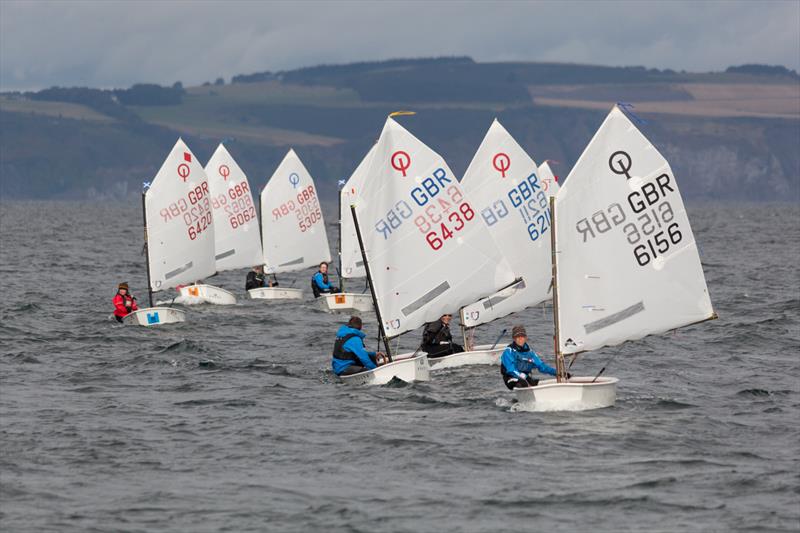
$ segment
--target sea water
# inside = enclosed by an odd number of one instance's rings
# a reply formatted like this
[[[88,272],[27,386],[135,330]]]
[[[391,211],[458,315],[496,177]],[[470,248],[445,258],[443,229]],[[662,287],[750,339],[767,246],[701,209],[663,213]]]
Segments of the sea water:
[[[591,376],[616,354],[606,373],[620,379],[615,408],[580,412],[527,412],[517,408],[496,367],[478,366],[435,372],[430,382],[353,388],[338,383],[329,368],[335,330],[346,318],[325,313],[306,301],[269,302],[245,299],[244,271],[222,274],[207,281],[233,291],[240,300],[234,307],[189,306],[186,323],[152,329],[119,325],[108,319],[117,282],[128,281],[141,306],[147,305],[141,221],[137,202],[104,205],[48,202],[0,203],[0,528],[6,531],[292,531],[335,530],[381,532],[534,530],[543,531],[795,531],[800,529],[800,210],[797,205],[692,205],[688,208],[718,320],[581,356],[571,372]],[[550,310],[539,307],[478,329],[477,341],[492,344],[502,330],[518,323],[527,326],[532,346],[552,364]],[[281,285],[309,289],[310,272],[279,277]],[[368,347],[375,348],[375,318],[367,313]],[[416,348],[419,331],[401,338],[401,348]],[[364,282],[354,281],[347,290],[363,291]]]

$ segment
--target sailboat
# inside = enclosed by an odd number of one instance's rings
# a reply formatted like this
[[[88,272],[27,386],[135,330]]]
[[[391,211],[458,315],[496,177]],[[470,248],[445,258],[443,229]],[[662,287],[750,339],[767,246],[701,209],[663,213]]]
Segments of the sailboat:
[[[341,378],[347,383],[384,384],[396,376],[404,381],[429,379],[429,366],[424,352],[393,355],[390,340],[514,282],[513,274],[473,205],[443,158],[392,119],[388,117],[369,164],[368,179],[363,184],[351,211],[378,323],[379,335],[391,362],[376,369]]]
[[[549,298],[551,278],[549,233],[550,227],[548,196],[557,192],[558,184],[551,180],[542,179],[536,164],[503,126],[495,118],[461,181],[462,186],[515,274],[519,281],[497,293],[461,308],[459,313],[464,341],[465,352],[431,359],[431,370],[474,364],[497,364],[506,345],[474,345],[474,333],[476,327],[535,305]]]
[[[217,272],[247,268],[262,262],[262,255],[258,219],[247,177],[221,142],[206,165],[205,170],[208,181],[213,218],[216,222],[214,226],[215,259]],[[180,293],[185,298],[199,298],[208,303],[223,305],[231,305],[236,303],[236,297],[230,291],[209,284],[194,284],[180,287]]]
[[[551,233],[555,343],[557,377],[526,389],[514,389],[517,399],[538,409],[587,409],[613,406],[616,399],[617,378],[601,376],[606,366],[595,376],[566,378],[565,356],[576,357],[582,353],[717,318],[712,306],[696,244],[674,175],[667,161],[637,128],[619,107],[615,107],[609,114],[550,203],[553,229]]]
[[[360,190],[366,178],[370,162],[375,149],[374,145],[370,150],[347,181],[341,185],[339,192],[339,230],[338,269],[341,293],[321,295],[319,299],[324,311],[354,314],[373,310],[371,296],[363,292],[346,292],[345,287],[345,280],[360,278],[366,275],[351,213],[350,206],[355,203]]]
[[[312,178],[293,149],[290,149],[260,194],[262,244],[265,273],[273,275],[316,267],[322,262],[330,262],[330,250],[317,191]],[[297,288],[277,287],[265,287],[249,290],[250,298],[267,299],[303,299],[302,290]]]
[[[123,323],[150,326],[185,321],[185,311],[170,307],[153,307],[153,294],[215,274],[213,219],[208,181],[203,168],[183,141],[179,139],[151,183],[143,192],[142,199],[149,302],[150,307],[133,312],[124,317]]]

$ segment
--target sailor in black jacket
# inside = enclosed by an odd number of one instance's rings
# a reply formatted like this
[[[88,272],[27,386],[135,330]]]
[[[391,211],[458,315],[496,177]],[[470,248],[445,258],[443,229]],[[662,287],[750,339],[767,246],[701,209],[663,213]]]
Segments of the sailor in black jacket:
[[[452,318],[452,314],[446,314],[441,316],[438,320],[426,324],[423,331],[423,337],[421,350],[427,353],[429,358],[440,357],[457,353],[463,352],[465,348],[453,342],[451,333],[449,328],[449,324]]]

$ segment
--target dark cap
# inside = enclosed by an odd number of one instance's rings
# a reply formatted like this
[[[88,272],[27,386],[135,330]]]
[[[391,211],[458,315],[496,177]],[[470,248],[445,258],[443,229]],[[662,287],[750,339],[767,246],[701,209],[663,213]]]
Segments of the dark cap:
[[[129,287],[127,282],[123,282],[118,284],[118,290],[121,289],[129,290]]]
[[[361,330],[363,324],[361,318],[357,316],[352,316],[349,320],[347,326],[353,328]]]
[[[519,336],[523,336],[527,337],[527,333],[524,327],[525,326],[517,325],[512,328],[512,338],[515,338]]]

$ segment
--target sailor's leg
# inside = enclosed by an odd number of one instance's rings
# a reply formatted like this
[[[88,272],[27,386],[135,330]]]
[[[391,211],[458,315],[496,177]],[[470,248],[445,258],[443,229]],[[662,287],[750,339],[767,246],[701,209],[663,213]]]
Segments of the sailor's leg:
[[[446,356],[451,354],[450,345],[431,345],[433,346],[424,347],[423,350],[427,353],[429,358],[434,358]]]
[[[366,370],[364,366],[354,364],[349,366],[339,375],[350,375],[359,373],[365,370]]]

